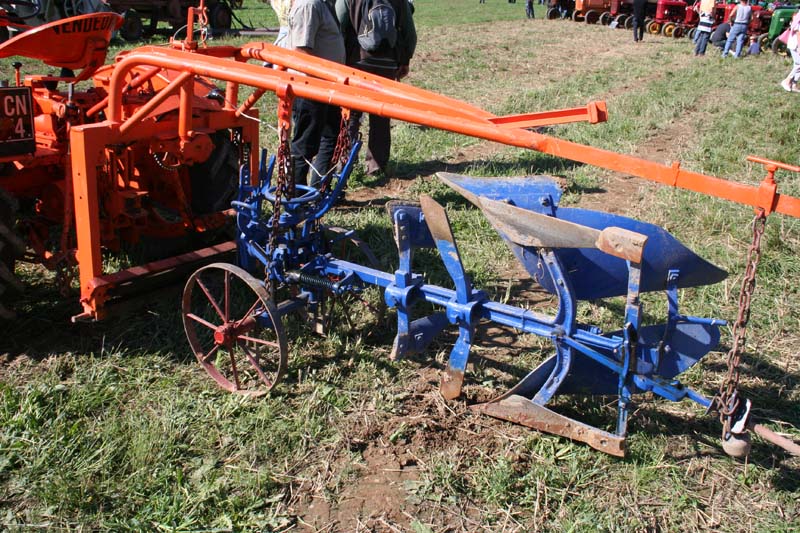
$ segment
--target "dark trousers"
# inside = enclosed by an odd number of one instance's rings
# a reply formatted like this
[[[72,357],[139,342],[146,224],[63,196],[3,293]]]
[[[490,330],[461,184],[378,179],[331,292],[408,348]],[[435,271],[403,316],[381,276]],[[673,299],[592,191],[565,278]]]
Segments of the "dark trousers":
[[[320,175],[324,175],[330,170],[332,157],[339,131],[341,119],[341,113],[339,107],[301,98],[296,98],[293,104],[292,117],[294,130],[291,145],[291,153],[294,169],[295,184],[306,184],[311,161],[314,165],[310,182],[310,186],[318,186],[320,179]]]
[[[634,14],[633,19],[633,31],[634,41],[639,41],[643,40],[644,31],[645,27],[645,19],[644,14],[638,16]]]
[[[390,158],[391,144],[390,118],[369,114],[369,130],[365,162],[367,174],[374,174],[380,171],[385,172]],[[362,116],[362,112],[351,110],[348,126],[348,130],[352,139],[357,139]],[[397,69],[372,69],[363,65],[355,65],[358,68],[396,81],[398,73]]]

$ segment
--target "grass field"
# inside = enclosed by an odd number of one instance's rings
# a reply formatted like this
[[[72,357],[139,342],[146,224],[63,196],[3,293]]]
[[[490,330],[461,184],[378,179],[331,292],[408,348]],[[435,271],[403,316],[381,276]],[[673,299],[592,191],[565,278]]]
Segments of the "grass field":
[[[11,531],[365,531],[425,533],[467,531],[800,531],[800,460],[756,439],[748,461],[732,460],[720,450],[718,421],[692,404],[639,398],[631,420],[628,457],[616,460],[577,443],[471,413],[466,406],[503,391],[514,377],[495,373],[495,360],[530,369],[550,354],[550,343],[498,329],[483,332],[469,368],[464,400],[446,403],[438,393],[438,379],[455,336],[447,335],[426,354],[395,363],[388,359],[395,327],[354,309],[355,329],[343,327],[322,338],[301,329],[292,332],[288,378],[266,399],[249,400],[220,391],[195,362],[182,331],[179,294],[166,294],[143,310],[96,324],[68,324],[78,298],[60,296],[50,275],[23,265],[17,271],[30,286],[18,304],[19,319],[0,328],[0,528]],[[778,87],[791,63],[771,54],[740,60],[693,57],[689,41],[648,36],[636,46],[628,32],[574,22],[544,20],[541,5],[535,21],[524,20],[524,1],[415,0],[419,43],[408,82],[505,114],[585,105],[590,100],[606,100],[610,116],[607,124],[552,127],[551,135],[665,163],[680,160],[682,167],[754,185],[763,178],[763,169],[744,160],[749,153],[800,165],[800,97]],[[612,211],[663,226],[700,255],[730,272],[725,283],[681,292],[680,304],[686,314],[734,319],[751,231],[752,209],[547,156],[397,122],[393,130],[393,180],[379,188],[359,172],[344,204],[329,215],[327,223],[358,229],[389,270],[398,264],[384,201],[427,193],[446,204],[468,272],[492,297],[525,306],[530,292],[521,270],[480,213],[446,191],[433,175],[440,169],[478,176],[555,175],[566,185],[563,204]],[[742,391],[755,402],[755,414],[770,427],[800,441],[800,297],[800,222],[776,214],[768,221],[742,370]],[[730,331],[725,327],[721,345],[683,377],[687,384],[711,396],[724,378]],[[555,405],[579,420],[609,428],[614,422],[614,399],[565,397]],[[620,324],[621,301],[584,302],[580,318],[609,327]],[[275,27],[275,18],[265,4],[248,4],[236,14],[251,25]],[[438,256],[421,254],[420,261],[434,282],[446,279]],[[780,191],[800,196],[800,175],[779,172]],[[664,295],[646,295],[647,320],[664,316]],[[274,99],[263,100],[261,117],[274,117]],[[263,126],[264,145],[275,145],[273,130]],[[241,43],[253,39],[227,38],[216,42]]]

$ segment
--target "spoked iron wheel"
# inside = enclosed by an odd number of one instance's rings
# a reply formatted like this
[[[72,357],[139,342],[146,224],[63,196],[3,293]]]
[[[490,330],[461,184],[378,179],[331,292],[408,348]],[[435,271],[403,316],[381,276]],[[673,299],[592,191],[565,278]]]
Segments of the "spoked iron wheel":
[[[184,326],[189,343],[200,364],[224,390],[249,396],[260,396],[270,391],[280,380],[287,367],[287,342],[280,318],[263,285],[240,267],[224,263],[214,263],[196,271],[188,280],[183,293],[182,308]]]

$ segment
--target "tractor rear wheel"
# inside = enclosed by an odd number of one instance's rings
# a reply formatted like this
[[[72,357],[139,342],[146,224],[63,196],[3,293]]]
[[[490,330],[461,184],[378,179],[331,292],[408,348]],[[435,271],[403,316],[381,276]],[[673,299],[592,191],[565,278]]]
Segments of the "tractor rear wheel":
[[[598,23],[605,26],[609,25],[611,23],[612,17],[610,12],[606,11],[601,14],[599,18]]]
[[[634,17],[630,16],[625,19],[624,24],[624,28],[628,30],[632,29],[633,27],[633,21]]]
[[[788,56],[788,51],[786,45],[782,42],[776,37],[773,41],[771,47],[772,51],[776,54],[782,56]]]
[[[596,24],[600,17],[600,13],[594,10],[590,10],[586,12],[584,19],[587,24]]]
[[[189,174],[192,188],[191,203],[193,213],[197,215],[204,215],[224,210],[230,208],[230,202],[235,199],[239,182],[239,158],[238,151],[230,139],[230,131],[222,130],[211,134],[211,139],[215,147],[208,159],[204,162],[195,164],[189,167]]]
[[[138,41],[142,39],[144,32],[144,26],[141,16],[135,11],[130,9],[124,12],[124,16],[123,23],[119,30],[119,34],[125,41],[132,42]]]
[[[0,320],[11,320],[16,316],[11,309],[11,301],[14,295],[22,291],[23,286],[20,280],[15,276],[14,271],[15,262],[25,251],[26,246],[23,240],[15,233],[14,229],[17,207],[16,200],[0,188]]]
[[[760,48],[762,52],[766,51],[769,47],[771,43],[770,44],[769,34],[765,33],[758,36],[758,41]]]
[[[677,26],[673,23],[669,22],[663,25],[661,29],[661,33],[666,37],[673,37],[676,27]]]

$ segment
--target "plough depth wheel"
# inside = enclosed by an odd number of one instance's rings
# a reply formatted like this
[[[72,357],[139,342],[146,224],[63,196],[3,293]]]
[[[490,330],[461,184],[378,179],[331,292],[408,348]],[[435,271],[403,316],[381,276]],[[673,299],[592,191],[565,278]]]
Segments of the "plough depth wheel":
[[[183,293],[182,306],[183,321],[189,343],[200,364],[224,390],[251,396],[260,396],[272,389],[280,380],[286,369],[287,359],[287,346],[285,334],[276,308],[270,299],[263,284],[238,266],[221,263],[214,263],[196,271],[188,280]]]

